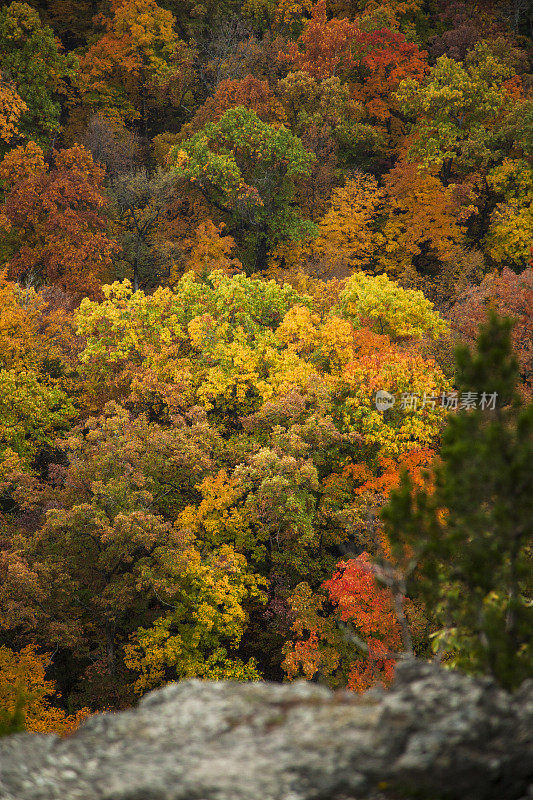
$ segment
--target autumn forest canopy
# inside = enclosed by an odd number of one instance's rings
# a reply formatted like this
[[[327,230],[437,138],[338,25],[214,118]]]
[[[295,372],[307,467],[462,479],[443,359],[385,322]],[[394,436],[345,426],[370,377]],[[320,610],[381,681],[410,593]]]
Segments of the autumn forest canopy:
[[[68,733],[88,714],[131,707],[145,692],[182,678],[282,681],[302,678],[358,692],[391,681],[399,658],[433,659],[473,674],[489,674],[509,690],[533,675],[533,494],[533,12],[523,0],[116,0],[37,0],[0,6],[0,730]]]

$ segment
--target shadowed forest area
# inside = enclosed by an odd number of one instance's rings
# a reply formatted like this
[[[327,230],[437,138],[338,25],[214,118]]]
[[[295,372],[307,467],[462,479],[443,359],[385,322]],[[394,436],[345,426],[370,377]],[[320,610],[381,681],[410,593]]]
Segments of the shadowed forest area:
[[[533,675],[532,529],[533,505],[533,13],[527,0],[158,0],[53,0],[3,3],[0,9],[0,730],[69,733],[87,714],[130,707],[146,692],[182,678],[285,681],[301,678],[357,692],[391,682],[398,659],[435,659],[474,675],[489,674],[509,690]]]

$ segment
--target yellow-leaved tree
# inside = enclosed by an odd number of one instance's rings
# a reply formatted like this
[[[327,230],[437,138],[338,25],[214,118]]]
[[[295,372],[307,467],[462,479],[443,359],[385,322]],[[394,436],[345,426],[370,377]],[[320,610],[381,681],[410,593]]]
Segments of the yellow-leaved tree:
[[[433,303],[427,299],[421,291],[403,289],[385,275],[369,276],[362,272],[356,272],[349,280],[340,296],[345,315],[356,322],[359,326],[365,325],[376,332],[398,338],[411,337],[420,338],[429,333],[435,338],[447,332],[448,326],[444,321],[433,309]]]
[[[273,274],[283,274],[283,270],[294,273],[299,270],[321,278],[346,277],[357,269],[372,269],[378,254],[386,239],[379,230],[378,217],[382,213],[385,194],[374,177],[361,172],[348,179],[344,185],[333,190],[328,203],[328,209],[318,224],[318,234],[315,239],[299,244],[286,244],[279,246],[273,254],[270,263]]]
[[[502,262],[518,271],[526,267],[529,259],[530,249],[533,238],[533,170],[530,163],[525,160],[504,159],[503,163],[494,168],[487,177],[488,184],[498,197],[502,198],[491,215],[490,226],[484,240],[488,253],[498,264]]]
[[[4,79],[0,75],[0,137],[6,143],[10,142],[19,135],[18,123],[22,114],[28,110],[28,106],[21,98],[12,84]]]

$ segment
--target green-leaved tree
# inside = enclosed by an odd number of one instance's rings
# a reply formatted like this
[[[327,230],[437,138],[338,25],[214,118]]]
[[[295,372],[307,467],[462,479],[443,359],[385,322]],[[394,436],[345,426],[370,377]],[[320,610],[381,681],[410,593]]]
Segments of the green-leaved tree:
[[[505,687],[512,688],[533,674],[533,649],[531,635],[533,624],[533,603],[531,597],[533,513],[533,404],[525,405],[516,391],[517,364],[511,350],[510,336],[511,322],[492,314],[480,331],[475,353],[461,347],[456,353],[459,397],[468,392],[477,393],[477,407],[451,414],[443,439],[440,461],[435,467],[428,488],[415,490],[406,477],[398,491],[393,492],[383,515],[390,540],[397,549],[412,555],[411,590],[423,597],[439,629],[435,636],[435,647],[448,663],[475,674],[490,673]],[[497,404],[491,410],[495,392]]]

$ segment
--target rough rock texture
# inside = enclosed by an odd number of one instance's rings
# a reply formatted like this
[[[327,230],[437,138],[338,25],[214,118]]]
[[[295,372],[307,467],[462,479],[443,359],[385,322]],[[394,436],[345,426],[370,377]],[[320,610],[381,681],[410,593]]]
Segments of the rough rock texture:
[[[332,692],[304,681],[289,685],[188,681],[172,685],[146,696],[135,710],[91,718],[69,739],[25,734],[0,739],[0,798],[7,800],[276,800],[353,800],[407,797],[467,800],[533,798],[533,682],[529,682],[513,697],[501,691],[490,680],[476,680],[426,664],[405,664],[398,667],[395,686],[390,692],[373,691],[361,696]]]

